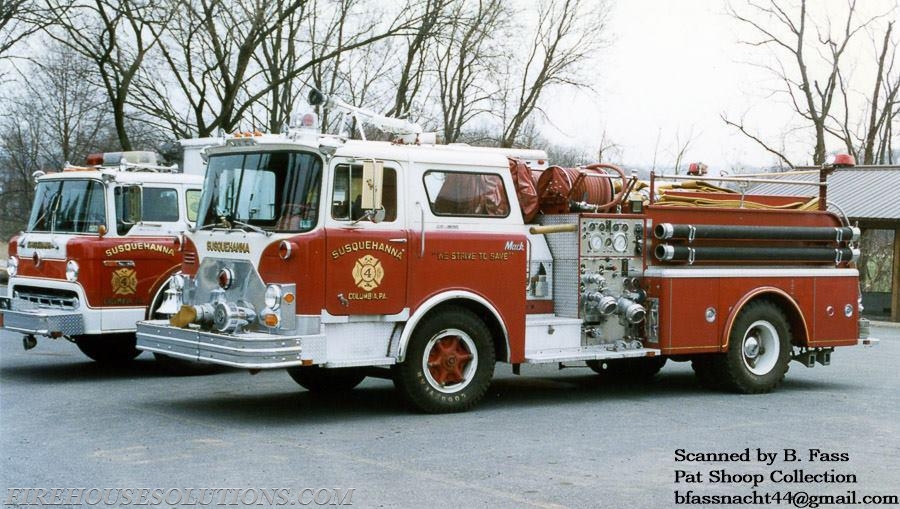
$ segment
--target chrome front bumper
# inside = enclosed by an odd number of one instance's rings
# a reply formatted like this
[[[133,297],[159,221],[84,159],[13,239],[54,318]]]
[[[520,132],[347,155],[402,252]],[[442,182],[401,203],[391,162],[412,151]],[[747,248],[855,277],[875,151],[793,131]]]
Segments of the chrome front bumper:
[[[316,335],[298,335],[286,336],[256,332],[235,334],[223,334],[192,328],[179,328],[171,326],[166,319],[137,322],[137,349],[168,355],[173,357],[206,362],[241,368],[254,369],[281,368],[324,363],[326,359],[325,336],[320,334]]]
[[[32,310],[21,310],[3,309],[3,327],[8,330],[27,334],[47,336],[72,336],[84,334],[85,328],[83,316],[81,312],[62,310],[36,309]]]

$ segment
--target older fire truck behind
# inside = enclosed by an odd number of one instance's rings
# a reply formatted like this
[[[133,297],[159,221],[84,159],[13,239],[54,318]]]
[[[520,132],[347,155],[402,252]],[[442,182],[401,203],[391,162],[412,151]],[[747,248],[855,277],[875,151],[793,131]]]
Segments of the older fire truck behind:
[[[293,379],[312,392],[353,389],[366,376],[389,377],[412,406],[427,413],[468,410],[486,394],[497,361],[511,364],[517,374],[522,364],[586,365],[605,377],[650,377],[669,359],[690,361],[702,383],[744,393],[768,392],[780,383],[792,358],[808,366],[829,363],[833,348],[861,343],[856,241],[859,231],[825,208],[824,190],[820,200],[740,194],[697,181],[641,184],[610,164],[571,169],[537,166],[507,159],[508,151],[431,143],[416,127],[327,99],[354,118],[401,133],[393,143],[348,139],[295,128],[282,135],[241,135],[208,150],[208,166],[197,226],[185,235],[182,273],[172,280],[181,309],[168,320],[149,320],[138,323],[138,349],[252,370],[286,368]]]
[[[183,174],[178,168],[158,165],[154,152],[124,152],[93,155],[84,167],[68,166],[61,172],[36,177],[35,198],[27,228],[10,242],[7,269],[9,273],[8,287],[3,288],[0,323],[5,329],[23,334],[23,345],[26,350],[34,347],[39,336],[70,339],[87,357],[102,362],[118,362],[132,359],[141,352],[135,348],[135,322],[148,317],[148,307],[158,308],[164,299],[167,279],[179,268],[181,261],[179,235],[195,220],[202,182],[203,166],[195,162],[186,166]],[[180,142],[186,161],[197,157],[201,148],[214,142],[208,138]]]

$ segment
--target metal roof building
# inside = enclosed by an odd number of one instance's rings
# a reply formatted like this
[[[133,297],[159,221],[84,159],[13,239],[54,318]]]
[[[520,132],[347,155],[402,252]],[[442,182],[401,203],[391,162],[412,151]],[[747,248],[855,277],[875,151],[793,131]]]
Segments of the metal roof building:
[[[881,229],[894,231],[892,276],[890,301],[891,317],[892,321],[900,321],[900,166],[857,166],[845,168],[839,168],[829,175],[827,181],[827,201],[843,212],[850,219],[851,223],[858,223],[861,229]],[[747,190],[748,194],[768,194],[798,196],[815,196],[819,191],[814,187],[771,183],[757,184]],[[819,178],[818,168],[798,168],[797,170],[773,175],[767,175],[767,179],[817,182]]]

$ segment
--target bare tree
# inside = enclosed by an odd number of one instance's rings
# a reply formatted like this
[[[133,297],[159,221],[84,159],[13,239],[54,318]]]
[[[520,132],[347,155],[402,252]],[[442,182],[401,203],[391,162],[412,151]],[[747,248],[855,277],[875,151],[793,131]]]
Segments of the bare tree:
[[[511,13],[501,0],[475,0],[458,2],[454,5],[446,31],[440,35],[440,42],[434,46],[437,86],[444,141],[450,143],[458,141],[466,125],[475,117],[488,111],[491,99],[496,95],[496,86],[490,82],[496,81],[496,62],[501,53],[495,39],[504,30]]]
[[[606,129],[604,129],[598,142],[597,155],[597,162],[613,162],[617,159],[620,159],[622,155],[622,146],[618,143],[608,136]]]
[[[692,127],[685,137],[682,137],[680,130],[676,131],[675,138],[675,155],[674,172],[676,175],[680,173],[681,166],[685,155],[689,149],[695,138]]]
[[[757,132],[751,131],[751,128],[747,127],[743,118],[737,121],[729,119],[727,115],[723,114],[720,117],[726,125],[736,128],[745,136],[759,145],[768,152],[775,156],[778,160],[784,163],[789,168],[794,168],[795,166],[788,157],[783,147],[776,148],[772,142],[764,140],[762,136]]]
[[[539,4],[537,23],[527,42],[513,37],[509,44],[528,48],[522,62],[512,61],[507,64],[507,78],[503,81],[502,108],[503,133],[501,139],[501,146],[510,147],[516,144],[520,131],[527,120],[539,107],[539,100],[545,91],[557,85],[566,85],[578,87],[590,87],[590,77],[586,75],[585,68],[590,59],[604,43],[608,6],[604,0],[589,2],[581,0],[544,0]]]
[[[3,190],[3,199],[0,203],[0,230],[5,236],[22,228],[30,209],[33,187],[32,173],[36,171],[57,171],[68,161],[77,164],[83,162],[88,153],[118,148],[118,144],[110,119],[111,112],[103,106],[107,100],[103,91],[91,83],[88,75],[93,72],[80,55],[64,47],[51,47],[44,57],[26,68],[18,81],[22,87],[3,99],[6,107],[0,120],[0,180]]]
[[[858,123],[854,123],[851,113],[857,107],[842,71],[840,75],[840,86],[843,102],[842,118],[834,118],[837,127],[828,129],[831,133],[843,140],[848,152],[855,154],[858,161],[864,164],[886,164],[892,162],[891,143],[894,123],[897,119],[900,87],[900,74],[896,70],[897,47],[900,42],[893,35],[894,21],[885,24],[879,41],[875,38],[876,54],[876,66],[872,89],[866,100],[866,118],[860,118]]]
[[[763,65],[781,81],[780,92],[786,95],[792,108],[812,128],[814,139],[811,155],[813,164],[822,164],[826,157],[826,138],[836,130],[829,125],[840,83],[842,60],[848,47],[859,32],[884,15],[876,15],[858,21],[857,0],[848,0],[845,18],[834,28],[830,19],[817,23],[810,14],[807,0],[801,0],[797,8],[783,0],[754,1],[747,0],[740,9],[729,5],[729,14],[754,34],[755,38],[742,42],[749,47],[770,49],[775,56],[773,63]],[[730,120],[723,114],[723,120],[789,164],[788,159],[765,140],[751,132],[743,123]],[[816,68],[823,68],[824,72],[816,73]]]
[[[34,0],[0,0],[0,59],[13,57],[12,48],[52,22],[53,18]]]
[[[387,112],[388,116],[405,117],[409,115],[412,103],[420,91],[426,74],[428,51],[429,46],[435,39],[436,34],[441,30],[447,20],[445,11],[451,3],[461,0],[424,0],[419,21],[415,29],[407,38],[406,50],[402,62],[395,87],[394,104]]]
[[[162,28],[159,62],[164,72],[145,76],[135,106],[156,118],[179,136],[208,136],[220,129],[231,131],[238,127],[242,119],[265,102],[272,92],[307,74],[313,65],[334,58],[338,55],[389,37],[406,34],[417,22],[417,12],[413,9],[401,9],[399,15],[386,25],[369,26],[365,35],[329,51],[312,56],[307,48],[291,49],[293,64],[263,71],[260,67],[262,46],[273,37],[283,37],[291,32],[284,27],[304,14],[308,0],[255,0],[251,2],[239,0],[169,0],[184,3],[175,18]],[[266,119],[266,125],[282,122],[284,111],[291,108],[281,105],[278,118]],[[293,97],[293,92],[287,92],[286,97]],[[188,105],[187,112],[181,103]]]
[[[256,102],[247,100],[250,93],[248,86],[261,72],[253,63],[262,42],[271,37],[298,13],[302,12],[307,0],[242,1],[238,0],[168,0],[167,4],[174,14],[167,24],[149,27],[160,40],[157,72],[143,75],[135,103],[136,107],[166,124],[178,137],[211,135],[219,129],[232,130],[237,127],[243,114]],[[271,92],[270,85],[261,95]],[[285,82],[283,75],[277,84]]]
[[[154,4],[137,0],[96,0],[72,3],[67,0],[44,0],[48,11],[59,20],[47,29],[49,36],[86,58],[92,65],[92,81],[96,78],[106,92],[119,142],[123,150],[132,150],[132,144],[128,134],[127,119],[129,99],[134,81],[148,51],[158,42],[153,27],[164,15]]]

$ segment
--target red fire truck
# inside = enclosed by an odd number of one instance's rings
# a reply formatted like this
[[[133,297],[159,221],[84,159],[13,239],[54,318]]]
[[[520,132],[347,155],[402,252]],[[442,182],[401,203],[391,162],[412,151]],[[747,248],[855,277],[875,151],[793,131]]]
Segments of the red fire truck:
[[[141,352],[135,348],[135,322],[148,317],[148,306],[159,307],[164,301],[167,280],[181,266],[180,234],[195,220],[202,182],[203,166],[192,161],[211,140],[185,140],[182,144],[185,160],[193,162],[185,168],[188,173],[177,172],[178,168],[158,165],[154,152],[119,152],[92,155],[84,167],[68,166],[61,172],[36,177],[35,197],[27,229],[10,241],[7,267],[9,282],[2,295],[0,323],[5,329],[23,334],[23,345],[26,350],[35,347],[38,336],[70,339],[87,356],[99,362],[129,361]]]
[[[208,151],[208,168],[196,227],[184,235],[183,272],[172,280],[180,308],[170,319],[138,322],[138,349],[252,370],[286,368],[293,379],[311,392],[353,389],[366,376],[390,377],[410,405],[426,413],[469,410],[486,393],[497,361],[510,364],[517,374],[522,364],[586,365],[603,376],[649,377],[668,359],[691,362],[702,383],[745,393],[769,392],[781,381],[792,358],[808,366],[829,363],[833,348],[870,341],[862,338],[855,245],[859,232],[844,219],[824,209],[824,191],[817,204],[804,198],[749,195],[692,180],[652,179],[647,186],[610,164],[568,169],[508,159],[509,150],[437,145],[415,125],[387,118],[312,93],[311,102],[342,108],[349,118],[398,133],[394,142],[354,140],[301,128],[279,135],[239,135]]]

